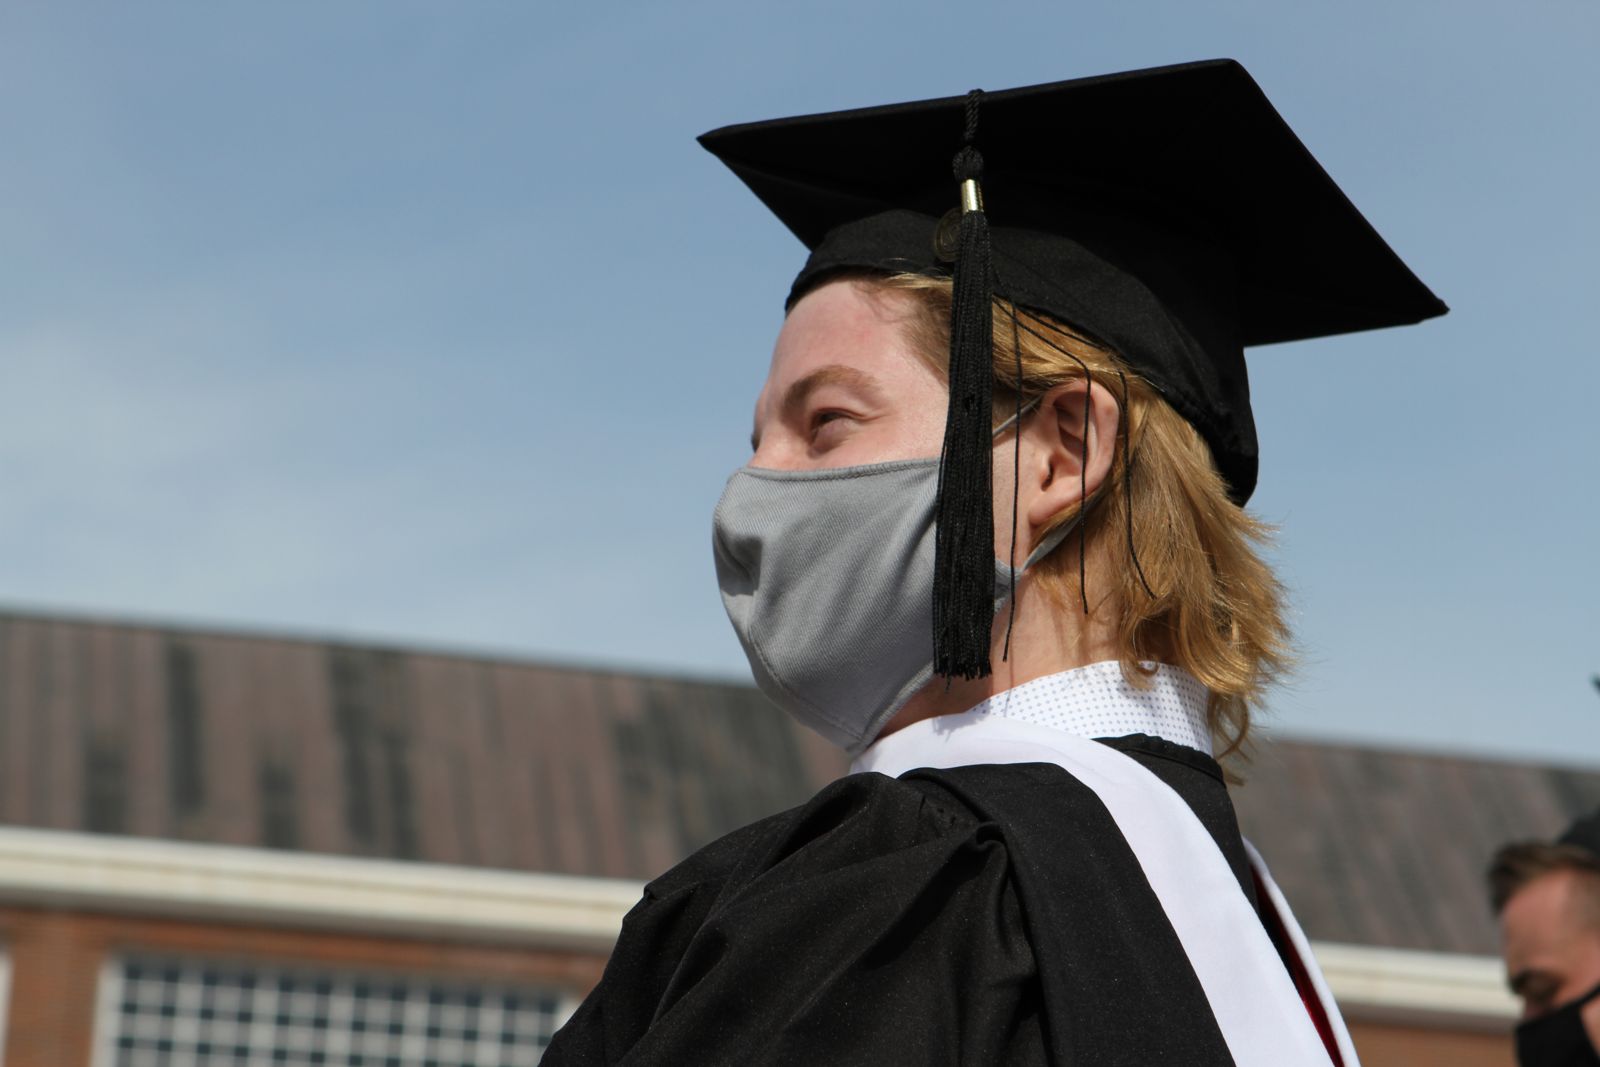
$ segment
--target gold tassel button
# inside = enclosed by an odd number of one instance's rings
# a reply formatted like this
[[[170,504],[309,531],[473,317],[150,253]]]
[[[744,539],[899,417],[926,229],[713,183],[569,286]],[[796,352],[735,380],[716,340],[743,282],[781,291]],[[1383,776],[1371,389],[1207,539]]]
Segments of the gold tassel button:
[[[963,214],[975,211],[983,211],[983,203],[980,183],[975,179],[967,179],[961,182],[961,202]]]

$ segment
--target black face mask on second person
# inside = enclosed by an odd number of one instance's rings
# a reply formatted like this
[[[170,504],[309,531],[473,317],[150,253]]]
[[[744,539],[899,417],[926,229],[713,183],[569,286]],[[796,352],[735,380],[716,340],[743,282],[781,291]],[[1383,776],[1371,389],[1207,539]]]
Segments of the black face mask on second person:
[[[1515,1032],[1517,1060],[1520,1067],[1600,1067],[1600,1059],[1583,1026],[1581,1011],[1591,1001],[1600,996],[1600,985],[1544,1016],[1519,1024]]]

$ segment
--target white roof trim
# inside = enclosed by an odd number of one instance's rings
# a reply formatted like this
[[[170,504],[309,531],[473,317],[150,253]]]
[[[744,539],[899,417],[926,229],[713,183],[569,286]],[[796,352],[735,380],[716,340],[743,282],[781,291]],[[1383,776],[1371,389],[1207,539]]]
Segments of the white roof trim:
[[[625,913],[640,898],[643,883],[628,880],[571,877],[419,863],[361,859],[126,837],[0,827],[0,902],[202,920],[236,921],[373,933],[609,951]],[[1317,942],[1311,947],[1345,1016],[1358,1020],[1506,1027],[1518,1014],[1498,959]]]
[[[1519,1016],[1519,1005],[1506,986],[1503,965],[1499,958],[1315,942],[1312,949],[1347,1020],[1420,1024],[1466,1025],[1489,1030],[1506,1030]]]
[[[0,902],[203,920],[242,921],[363,933],[396,933],[610,951],[624,913],[640,898],[641,882],[533,874],[431,864],[359,859],[291,852],[15,828],[0,828]]]

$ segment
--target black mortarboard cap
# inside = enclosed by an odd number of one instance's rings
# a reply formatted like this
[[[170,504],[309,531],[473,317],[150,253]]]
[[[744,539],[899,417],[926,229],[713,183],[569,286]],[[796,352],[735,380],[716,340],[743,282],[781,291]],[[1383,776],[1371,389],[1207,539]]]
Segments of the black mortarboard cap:
[[[1367,223],[1281,118],[1243,67],[1231,60],[1215,60],[995,92],[724,127],[700,137],[812,251],[791,292],[791,302],[830,274],[860,269],[955,274],[951,423],[973,399],[957,388],[961,347],[987,371],[987,292],[1052,316],[1116,351],[1202,434],[1235,501],[1244,504],[1256,484],[1257,446],[1242,348],[1417,322],[1447,311]],[[987,434],[974,429],[955,445],[947,428],[939,516],[946,523],[953,495],[971,530],[989,540],[961,549],[969,575],[987,575],[987,593],[962,592],[984,660],[977,671],[963,654],[951,671],[938,618],[948,568],[936,568],[935,641],[940,674],[986,673],[993,589]],[[981,210],[961,214],[959,243],[940,222],[963,202],[963,178],[981,179]],[[948,477],[952,464],[982,460],[982,483]],[[964,322],[962,308],[981,298],[984,323]]]

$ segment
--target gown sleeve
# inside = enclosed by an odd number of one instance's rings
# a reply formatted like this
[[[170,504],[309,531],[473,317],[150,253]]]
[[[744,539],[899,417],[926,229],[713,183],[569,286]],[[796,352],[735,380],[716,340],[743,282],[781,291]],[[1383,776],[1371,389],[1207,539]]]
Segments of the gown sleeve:
[[[1039,983],[1004,841],[994,826],[927,786],[868,773],[839,780],[803,807],[746,828],[709,846],[649,886],[624,923],[620,939],[599,985],[555,1037],[542,1062],[548,1067],[680,1065],[1045,1064]]]

